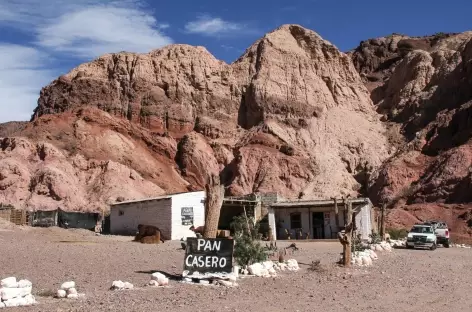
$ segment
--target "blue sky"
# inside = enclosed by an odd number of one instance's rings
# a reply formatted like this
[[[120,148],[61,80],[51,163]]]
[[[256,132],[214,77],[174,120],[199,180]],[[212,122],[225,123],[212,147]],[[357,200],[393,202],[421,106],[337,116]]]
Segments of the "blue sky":
[[[204,46],[218,58],[230,63],[240,56],[247,47],[266,33],[283,24],[295,23],[314,30],[344,52],[356,47],[361,40],[387,35],[395,32],[410,35],[423,35],[438,32],[460,32],[472,29],[470,14],[472,7],[472,0],[410,0],[384,1],[364,0],[360,1],[346,0],[294,0],[290,1],[274,0],[241,0],[237,1],[195,0],[180,1],[148,0],[0,0],[0,122],[29,119],[39,96],[40,89],[58,76],[65,73],[82,62],[89,61],[104,53],[124,51],[145,52],[173,43],[182,43]]]

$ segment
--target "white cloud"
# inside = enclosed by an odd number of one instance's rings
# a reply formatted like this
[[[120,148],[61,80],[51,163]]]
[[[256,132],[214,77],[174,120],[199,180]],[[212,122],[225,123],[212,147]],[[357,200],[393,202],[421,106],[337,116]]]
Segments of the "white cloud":
[[[45,85],[53,79],[53,73],[45,69],[43,65],[48,62],[47,55],[33,48],[19,45],[7,44],[0,44],[0,122],[16,120],[29,120],[36,105],[41,87]]]
[[[169,28],[168,24],[158,22],[142,0],[0,0],[0,28],[12,28],[34,38],[23,45],[0,44],[0,122],[10,120],[28,120],[36,104],[40,89],[68,69],[51,68],[47,70],[41,66],[46,60],[76,57],[78,62],[87,61],[105,53],[125,51],[146,52],[172,43],[172,39],[162,32]],[[25,39],[17,36],[16,41]]]
[[[208,15],[201,15],[194,21],[188,22],[185,26],[186,32],[191,33],[205,35],[209,36],[213,36],[234,35],[246,33],[255,31],[251,28],[244,24],[226,21],[218,17],[212,17]]]
[[[84,57],[94,57],[106,53],[125,51],[134,52],[147,52],[171,43],[172,39],[160,33],[155,18],[142,11],[135,9],[104,6],[94,6],[63,14],[56,20],[38,28],[38,44],[43,47],[62,52],[69,52]]]

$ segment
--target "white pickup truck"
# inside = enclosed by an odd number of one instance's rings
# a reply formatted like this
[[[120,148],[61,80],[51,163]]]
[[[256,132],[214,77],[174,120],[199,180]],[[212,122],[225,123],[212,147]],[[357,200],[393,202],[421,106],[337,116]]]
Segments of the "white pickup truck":
[[[407,237],[406,248],[410,249],[417,248],[427,248],[431,250],[435,250],[437,246],[437,238],[435,232],[435,230],[433,226],[429,224],[416,224],[410,230]]]
[[[450,246],[450,230],[447,225],[446,223],[447,222],[434,220],[435,221],[431,221],[425,222],[422,224],[430,225],[434,227],[436,238],[437,236],[437,244],[442,244],[445,248],[449,248]]]

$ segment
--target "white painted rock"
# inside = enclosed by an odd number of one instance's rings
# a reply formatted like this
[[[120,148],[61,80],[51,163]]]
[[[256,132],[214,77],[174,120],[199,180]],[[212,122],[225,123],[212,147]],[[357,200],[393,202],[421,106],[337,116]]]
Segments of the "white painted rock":
[[[151,274],[151,280],[155,280],[158,284],[158,286],[164,286],[169,284],[169,279],[165,277],[166,276],[161,273],[158,272]]]
[[[6,307],[13,307],[24,306],[26,305],[26,301],[25,299],[21,297],[16,297],[18,298],[14,298],[4,301]]]
[[[75,288],[76,286],[75,282],[73,281],[66,281],[68,282],[64,282],[61,286],[60,289],[67,290],[71,288]]]
[[[199,284],[208,285],[211,283],[207,280],[201,280],[200,279]]]
[[[59,289],[58,291],[57,289],[56,297],[59,298],[65,298],[67,296],[67,292],[65,290],[61,289]]]
[[[24,298],[26,302],[26,305],[31,305],[36,304],[36,300],[34,296],[31,294],[28,295],[24,297]]]
[[[216,283],[217,284],[227,287],[232,287],[237,286],[237,284],[233,282],[224,280],[220,280],[216,281]]]
[[[355,257],[354,260],[355,260],[355,264],[360,266],[361,264],[362,266],[362,258],[360,257]]]
[[[365,256],[361,258],[362,260],[362,265],[369,266],[373,265],[372,264],[372,259],[370,258],[371,257]]]
[[[236,282],[237,278],[237,276],[233,274],[229,274],[231,275],[228,275],[228,280],[232,282]]]
[[[72,294],[78,294],[78,293],[76,289],[77,288],[70,288],[67,290],[67,294],[69,295]]]
[[[241,266],[233,266],[233,268],[232,273],[237,277],[239,277],[240,267]]]
[[[299,270],[298,262],[294,259],[291,259],[287,260],[287,269],[291,271],[295,271]]]
[[[370,254],[371,259],[373,260],[377,260],[378,258],[377,254],[373,251],[371,251]]]
[[[8,277],[6,278],[1,280],[0,285],[3,288],[17,288],[18,286],[17,280],[16,277]]]
[[[77,293],[73,294],[75,293],[70,293],[72,294],[68,294],[67,297],[69,299],[78,299],[78,297],[79,297]]]
[[[18,283],[18,287],[21,288],[32,287],[32,283],[28,280],[23,279],[25,280],[20,280]]]
[[[119,290],[124,289],[124,281],[123,283],[120,279],[119,281],[113,281],[111,288],[114,290]]]
[[[134,285],[128,282],[125,282],[124,285],[124,289],[133,289],[134,287]]]
[[[252,275],[258,276],[262,276],[262,273],[263,267],[261,263],[255,263],[251,265],[248,268],[249,273]]]
[[[1,288],[0,291],[0,295],[2,300],[7,300],[19,297],[24,297],[30,294],[31,294],[32,288],[33,287],[27,287],[23,288]]]
[[[263,268],[267,269],[268,270],[274,267],[274,263],[271,261],[266,261],[262,263]]]
[[[155,287],[159,286],[158,282],[155,280],[150,280],[148,284],[149,286],[153,286]],[[188,280],[192,281],[189,277]]]
[[[274,268],[270,268],[268,271],[268,272],[270,275],[271,276],[276,276],[277,274],[276,270]]]

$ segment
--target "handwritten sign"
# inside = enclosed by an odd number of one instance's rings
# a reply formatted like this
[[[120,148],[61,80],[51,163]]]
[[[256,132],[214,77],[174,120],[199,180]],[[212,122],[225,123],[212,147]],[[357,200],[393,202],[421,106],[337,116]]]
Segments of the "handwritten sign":
[[[231,239],[218,238],[214,239],[192,238],[187,238],[187,245],[185,254],[184,269],[189,271],[191,275],[192,272],[207,273],[224,273],[222,272],[231,273],[232,271],[232,264],[234,241]]]
[[[182,207],[181,210],[181,215],[182,225],[187,226],[195,225],[194,224],[194,218],[193,207]]]

